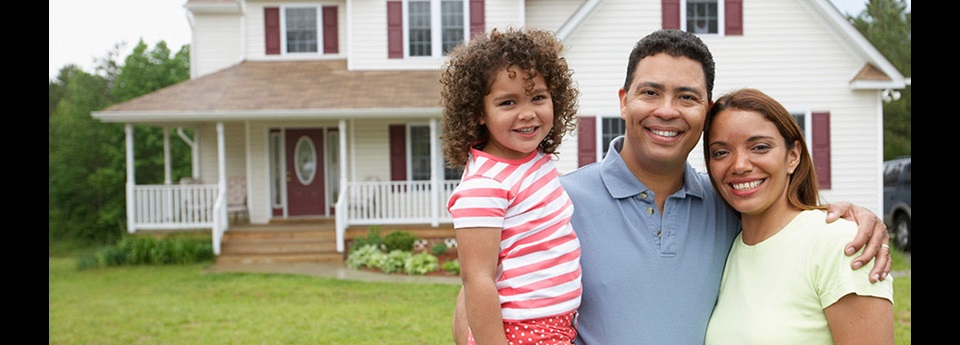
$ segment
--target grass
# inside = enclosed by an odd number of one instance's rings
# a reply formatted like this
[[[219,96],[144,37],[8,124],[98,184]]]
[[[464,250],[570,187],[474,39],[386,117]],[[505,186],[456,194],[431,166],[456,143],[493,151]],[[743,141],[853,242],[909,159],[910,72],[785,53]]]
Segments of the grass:
[[[52,245],[49,260],[49,307],[48,312],[49,344],[312,344],[451,344],[450,322],[459,285],[440,284],[382,283],[346,281],[323,277],[254,273],[205,273],[208,264],[109,267],[78,271],[76,257],[91,249]],[[910,277],[896,277],[895,282],[895,344],[910,344]],[[894,271],[911,268],[902,253],[894,250]]]

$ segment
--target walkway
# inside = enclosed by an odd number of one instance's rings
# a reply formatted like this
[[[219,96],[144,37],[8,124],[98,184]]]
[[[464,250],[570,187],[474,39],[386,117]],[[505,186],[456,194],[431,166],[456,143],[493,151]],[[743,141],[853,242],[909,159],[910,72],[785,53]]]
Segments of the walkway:
[[[378,273],[349,268],[342,262],[324,262],[322,263],[271,263],[249,264],[233,264],[215,263],[205,271],[213,273],[233,272],[254,273],[278,273],[308,275],[360,281],[375,282],[429,283],[438,284],[461,284],[460,277],[427,276]]]

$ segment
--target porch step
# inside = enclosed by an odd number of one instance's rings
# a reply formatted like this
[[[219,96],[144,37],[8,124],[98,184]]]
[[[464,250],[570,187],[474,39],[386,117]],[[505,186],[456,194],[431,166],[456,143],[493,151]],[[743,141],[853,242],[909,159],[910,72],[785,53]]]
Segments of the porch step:
[[[335,229],[331,226],[325,226],[312,223],[297,223],[280,225],[272,224],[232,228],[225,233],[221,243],[221,252],[217,259],[217,263],[251,264],[256,263],[332,262],[331,261],[344,261],[344,254],[337,252]]]
[[[268,224],[245,224],[232,226],[223,236],[221,243],[221,252],[216,259],[216,263],[233,264],[280,263],[315,262],[330,262],[345,261],[346,253],[337,252],[335,222],[328,220],[306,219],[273,221]],[[419,238],[425,239],[448,238],[455,237],[455,232],[450,224],[434,227],[428,225],[389,225],[379,226],[381,237],[395,231],[409,231]],[[355,226],[347,229],[345,233],[348,247],[352,239],[367,236],[370,226]]]

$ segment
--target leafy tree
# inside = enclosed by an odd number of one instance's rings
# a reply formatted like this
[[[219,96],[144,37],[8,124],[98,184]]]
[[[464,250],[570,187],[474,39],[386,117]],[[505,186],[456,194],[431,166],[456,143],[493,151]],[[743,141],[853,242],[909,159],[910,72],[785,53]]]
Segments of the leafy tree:
[[[165,42],[161,41],[149,52],[142,39],[123,65],[117,62],[122,45],[117,45],[103,58],[98,60],[97,74],[90,74],[71,64],[62,69],[56,79],[50,82],[49,149],[48,171],[49,179],[48,198],[50,239],[70,239],[90,243],[112,243],[126,230],[125,193],[126,165],[123,124],[101,122],[91,117],[90,112],[102,110],[115,103],[128,100],[184,80],[189,79],[189,51],[186,45],[171,58]],[[163,149],[162,128],[136,128],[135,133],[138,183],[163,183]],[[174,177],[190,175],[189,148],[181,141],[172,136],[170,143],[174,162]]]
[[[911,29],[912,17],[910,12],[906,12],[906,5],[905,0],[870,0],[864,10],[855,17],[848,17],[853,26],[885,56],[904,76],[909,77],[911,73],[911,46],[912,34]],[[897,100],[892,100],[883,104],[884,126],[884,159],[890,159],[911,154],[911,86],[907,85],[904,90],[899,90],[901,97]]]

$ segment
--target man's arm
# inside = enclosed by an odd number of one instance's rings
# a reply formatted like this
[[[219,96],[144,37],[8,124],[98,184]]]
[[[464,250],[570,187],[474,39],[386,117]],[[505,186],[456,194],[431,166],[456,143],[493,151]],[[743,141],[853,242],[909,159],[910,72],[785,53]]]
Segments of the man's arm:
[[[828,223],[832,222],[841,217],[858,223],[858,231],[855,237],[847,246],[845,252],[848,256],[853,255],[866,244],[863,253],[854,259],[851,265],[852,269],[858,269],[873,258],[877,259],[869,279],[873,284],[881,280],[885,280],[891,269],[892,261],[890,257],[889,236],[884,223],[876,214],[862,207],[845,202],[828,204],[828,213],[826,219]]]

